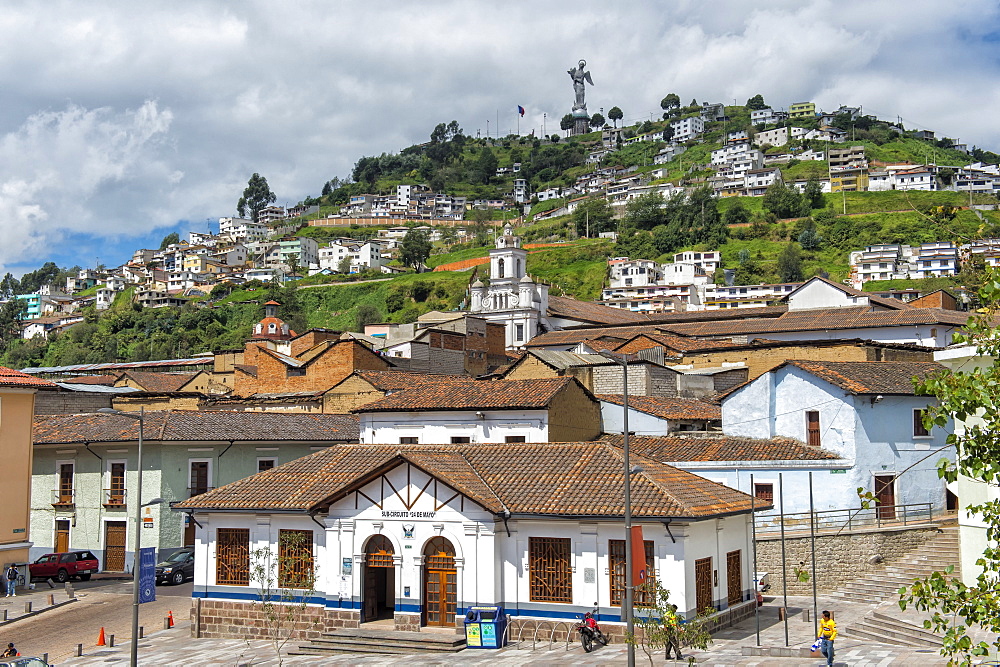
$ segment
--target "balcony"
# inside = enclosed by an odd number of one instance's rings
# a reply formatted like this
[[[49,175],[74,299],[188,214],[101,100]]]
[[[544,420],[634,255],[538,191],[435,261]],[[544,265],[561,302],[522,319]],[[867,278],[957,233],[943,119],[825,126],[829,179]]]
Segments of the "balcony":
[[[126,497],[127,493],[124,488],[116,488],[112,489],[104,489],[102,493],[102,503],[105,509],[122,509],[126,507]]]
[[[201,486],[197,487],[188,487],[188,498],[192,498],[199,495],[206,493],[209,491],[214,490],[215,487],[205,486]]]
[[[54,508],[67,508],[75,506],[75,491],[72,489],[60,488],[52,491],[52,499],[51,503]]]

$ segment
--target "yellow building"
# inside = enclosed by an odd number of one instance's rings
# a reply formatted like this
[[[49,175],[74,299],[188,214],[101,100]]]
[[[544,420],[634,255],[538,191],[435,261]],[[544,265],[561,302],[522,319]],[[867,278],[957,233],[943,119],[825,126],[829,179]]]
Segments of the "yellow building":
[[[869,180],[867,167],[862,167],[858,167],[844,168],[838,171],[831,171],[830,176],[830,191],[833,193],[845,191],[848,192],[863,192],[868,190],[868,186]]]
[[[789,108],[789,119],[802,118],[811,118],[815,116],[816,107],[814,102],[802,102],[800,103],[793,103]]]
[[[56,389],[54,383],[4,367],[0,367],[0,472],[0,560],[5,568],[12,563],[27,563],[29,558],[30,538],[28,531],[30,514],[32,467],[32,431],[34,416],[35,392],[40,389]],[[60,489],[54,489],[52,493],[58,493]],[[53,496],[53,502],[59,500]],[[66,489],[71,494],[73,489]]]

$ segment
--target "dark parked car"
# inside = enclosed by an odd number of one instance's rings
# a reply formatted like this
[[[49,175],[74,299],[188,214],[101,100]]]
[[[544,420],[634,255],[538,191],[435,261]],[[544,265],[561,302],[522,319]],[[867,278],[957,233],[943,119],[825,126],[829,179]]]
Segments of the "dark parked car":
[[[163,583],[180,584],[189,579],[193,579],[194,573],[194,553],[192,549],[182,549],[156,565],[156,578],[157,584]]]
[[[84,581],[89,580],[99,569],[98,559],[89,551],[82,550],[69,552],[45,554],[35,562],[28,565],[31,579],[43,579],[54,578],[61,583],[65,582],[74,576]]]

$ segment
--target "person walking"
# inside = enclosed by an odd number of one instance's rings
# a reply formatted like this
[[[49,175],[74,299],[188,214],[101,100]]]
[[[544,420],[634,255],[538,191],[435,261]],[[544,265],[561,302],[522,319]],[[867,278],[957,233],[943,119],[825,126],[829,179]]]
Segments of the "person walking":
[[[680,638],[679,619],[677,613],[677,606],[671,604],[664,620],[667,635],[665,643],[665,658],[670,659],[672,649],[675,654],[677,659],[682,659],[680,647]]]
[[[819,625],[818,637],[821,641],[821,653],[826,657],[828,667],[832,667],[834,658],[834,641],[837,635],[836,623],[832,618],[830,611],[824,610]]]
[[[11,564],[5,574],[7,582],[7,597],[16,596],[16,586],[19,572],[15,564]]]

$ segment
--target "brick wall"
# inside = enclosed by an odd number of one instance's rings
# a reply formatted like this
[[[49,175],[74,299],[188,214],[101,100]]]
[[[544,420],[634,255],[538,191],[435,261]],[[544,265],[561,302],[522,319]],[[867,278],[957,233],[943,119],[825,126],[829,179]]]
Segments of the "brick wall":
[[[594,401],[576,382],[567,385],[554,397],[549,407],[549,442],[560,442],[589,441],[597,438],[601,431],[601,414],[599,402]]]
[[[265,352],[259,353],[257,361],[257,375],[255,379],[248,376],[240,384],[238,393],[245,395],[256,393],[275,393],[326,390],[339,382],[356,370],[385,370],[390,368],[390,363],[360,343],[353,341],[342,341],[324,351],[302,368],[306,369],[303,375],[289,374],[289,366]]]
[[[112,404],[112,394],[106,393],[67,391],[40,391],[36,393],[35,404],[35,415],[90,413],[102,408],[110,408]]]
[[[817,590],[821,592],[829,592],[855,579],[880,570],[910,553],[937,534],[936,528],[887,528],[845,532],[835,535],[816,535]],[[811,545],[809,535],[800,533],[790,538],[787,533],[785,542],[788,588],[789,594],[804,595],[812,593],[812,581],[799,582],[794,572],[795,567],[811,572]],[[771,588],[768,595],[782,595],[781,546],[780,536],[757,537],[757,571],[769,573]],[[869,561],[875,556],[882,556],[884,564],[873,564]]]
[[[337,341],[340,337],[340,332],[325,330],[314,330],[308,331],[292,340],[290,344],[291,350],[291,355],[296,357],[307,350],[324,341]]]

